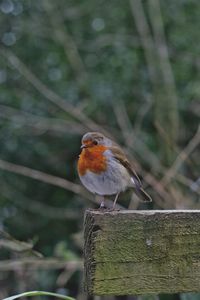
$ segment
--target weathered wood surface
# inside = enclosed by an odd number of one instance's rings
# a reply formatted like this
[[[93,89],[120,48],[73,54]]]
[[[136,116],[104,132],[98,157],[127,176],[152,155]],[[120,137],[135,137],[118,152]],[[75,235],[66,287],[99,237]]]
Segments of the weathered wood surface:
[[[89,294],[100,295],[156,294],[163,293],[194,292],[200,292],[200,210],[178,211],[123,211],[103,212],[95,210],[87,210],[85,216],[84,232],[85,238],[84,258],[85,260],[85,289]]]

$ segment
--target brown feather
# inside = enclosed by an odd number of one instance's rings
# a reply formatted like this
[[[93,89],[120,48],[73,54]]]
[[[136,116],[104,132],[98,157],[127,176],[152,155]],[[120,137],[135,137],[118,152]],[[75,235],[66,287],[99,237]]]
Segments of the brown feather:
[[[134,180],[135,184],[135,191],[139,198],[144,202],[152,202],[152,200],[151,198],[146,191],[142,188],[142,184],[137,174],[133,169],[129,161],[122,150],[116,145],[116,146],[109,147],[109,148],[112,152],[115,158],[116,159],[127,169],[130,175]]]
[[[138,188],[142,186],[141,182],[137,174],[133,169],[130,163],[124,153],[119,147],[115,146],[111,147],[108,148],[112,151],[112,152],[115,158],[116,159],[127,169],[131,177],[133,177],[136,181],[137,186]]]

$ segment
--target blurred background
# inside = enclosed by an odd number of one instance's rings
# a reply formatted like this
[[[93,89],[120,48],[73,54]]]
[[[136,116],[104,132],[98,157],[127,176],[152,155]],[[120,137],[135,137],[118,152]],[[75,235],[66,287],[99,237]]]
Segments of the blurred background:
[[[129,192],[121,195],[119,203],[125,208],[140,209],[200,209],[199,151],[200,135],[199,127],[200,113],[200,41],[199,37],[200,19],[200,2],[196,0],[187,1],[183,0],[109,1],[101,0],[73,1],[33,0],[2,0],[0,4],[0,238],[0,298],[30,290],[43,290],[62,293],[73,296],[80,300],[87,299],[82,287],[82,255],[83,239],[82,234],[84,210],[89,207],[98,208],[98,201],[81,186],[76,169],[81,137],[86,131],[100,131],[114,139],[123,147],[142,180],[146,189],[153,198],[153,206],[146,206]],[[187,300],[200,299],[200,295],[177,295],[141,296],[137,299],[174,299]],[[115,299],[109,297],[94,299]]]

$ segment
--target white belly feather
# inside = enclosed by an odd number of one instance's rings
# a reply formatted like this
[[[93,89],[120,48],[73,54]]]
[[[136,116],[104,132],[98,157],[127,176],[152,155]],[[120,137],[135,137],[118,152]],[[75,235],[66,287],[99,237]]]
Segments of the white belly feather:
[[[106,172],[102,172],[99,174],[94,173],[88,170],[84,175],[80,177],[81,181],[86,188],[93,193],[95,193],[101,195],[113,195],[125,190],[128,186],[133,186],[133,183],[131,182],[131,178],[128,172],[125,167],[118,162],[113,156],[111,150],[107,150],[103,153],[106,155],[107,159],[108,168]]]

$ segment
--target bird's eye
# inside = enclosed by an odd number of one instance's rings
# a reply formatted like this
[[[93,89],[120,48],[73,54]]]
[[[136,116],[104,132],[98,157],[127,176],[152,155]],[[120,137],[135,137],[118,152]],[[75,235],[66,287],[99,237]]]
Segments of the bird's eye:
[[[93,145],[98,145],[98,141],[96,140],[94,140],[93,143]]]

